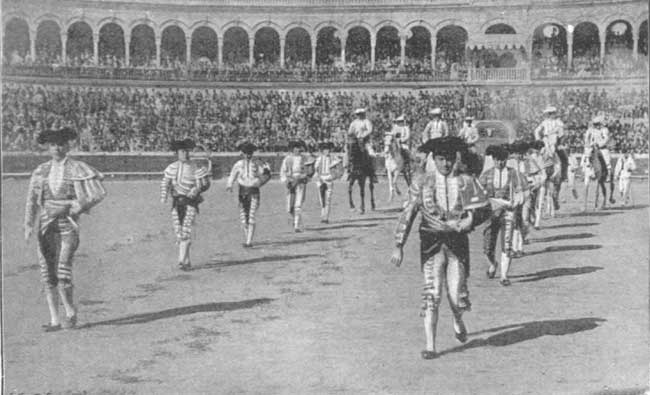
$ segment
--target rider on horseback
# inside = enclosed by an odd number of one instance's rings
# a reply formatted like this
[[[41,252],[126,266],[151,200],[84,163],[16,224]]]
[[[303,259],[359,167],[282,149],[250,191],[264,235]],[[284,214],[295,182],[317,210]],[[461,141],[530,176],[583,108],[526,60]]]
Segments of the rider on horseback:
[[[401,149],[401,154],[404,160],[404,164],[408,171],[410,160],[410,130],[409,126],[405,123],[405,117],[402,113],[399,117],[395,119],[394,124],[390,132],[391,137],[398,141]]]
[[[595,147],[599,150],[603,160],[604,160],[607,167],[608,175],[612,175],[611,159],[608,147],[609,139],[609,132],[607,127],[603,125],[603,119],[601,116],[597,116],[592,119],[592,127],[587,130],[584,141],[585,149]]]
[[[564,124],[561,120],[557,118],[557,108],[550,106],[544,110],[545,120],[534,130],[535,140],[543,140],[547,147],[551,147],[554,148],[561,162],[561,181],[565,181],[567,178],[568,158],[564,148],[563,142],[565,135],[564,128]]]
[[[435,108],[430,111],[430,115],[432,116],[431,120],[426,126],[423,132],[422,137],[422,142],[423,144],[432,139],[436,138],[449,136],[449,129],[447,124],[442,118],[442,110],[439,108]]]
[[[363,108],[359,108],[354,111],[356,119],[352,121],[348,130],[348,136],[353,136],[365,146],[366,153],[370,158],[374,158],[376,155],[371,144],[371,137],[373,129],[372,124],[369,119],[366,118],[366,110]],[[372,182],[377,183],[376,176],[373,171],[372,178]]]
[[[467,116],[463,126],[459,132],[458,136],[464,139],[467,145],[469,150],[476,153],[476,144],[479,139],[479,133],[476,127],[472,125],[474,118],[470,116]]]

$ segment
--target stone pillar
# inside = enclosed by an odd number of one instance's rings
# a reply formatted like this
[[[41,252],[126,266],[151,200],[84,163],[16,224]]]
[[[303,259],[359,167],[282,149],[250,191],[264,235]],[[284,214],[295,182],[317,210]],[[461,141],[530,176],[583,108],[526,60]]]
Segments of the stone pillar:
[[[191,47],[192,37],[191,35],[187,35],[185,36],[186,42],[186,64],[187,66],[191,65]]]
[[[313,37],[312,36],[311,43],[311,70],[315,72],[316,66],[316,55],[317,43],[317,39]]]
[[[347,32],[345,35],[341,35],[340,39],[341,41],[341,59],[344,66],[346,62],[346,50]]]
[[[633,42],[633,56],[634,60],[635,60],[639,59],[638,58],[639,35],[641,33],[638,31],[633,27],[632,26]]]
[[[131,38],[130,34],[124,36],[125,44],[125,63],[126,67],[129,67],[130,65],[130,46]]]
[[[62,47],[61,56],[61,60],[64,65],[67,63],[67,32],[62,32],[61,35],[61,49]]]
[[[568,69],[572,69],[573,63],[573,32],[568,32],[567,30],[567,67]]]
[[[280,40],[280,67],[283,68],[285,67],[285,46],[286,40],[283,36]]]
[[[155,58],[155,66],[160,69],[161,63],[161,34],[156,34],[155,39],[155,45],[156,49]]]
[[[37,29],[30,29],[29,33],[30,35],[30,55],[32,62],[35,62],[36,58],[36,45],[37,33]]]
[[[437,36],[436,34],[432,34],[431,39],[431,64],[432,70],[436,70],[436,54],[437,40]]]
[[[217,61],[218,69],[221,70],[223,66],[223,39],[224,41],[223,35],[219,35],[217,38],[218,47],[217,50]]]
[[[372,32],[371,33],[370,39],[371,49],[371,58],[370,60],[371,70],[375,69],[376,49],[376,33]]]
[[[93,59],[94,63],[96,66],[100,64],[99,55],[99,36],[100,38],[99,32],[94,32],[93,35]]]
[[[401,36],[400,34],[400,67],[403,68],[405,67],[405,57],[406,43],[407,39],[406,34],[402,34]]]
[[[254,36],[249,38],[249,65],[251,68],[254,64],[254,45],[255,41]]]
[[[606,35],[607,27],[603,27],[600,31],[600,60],[601,64],[604,63],[606,52]]]

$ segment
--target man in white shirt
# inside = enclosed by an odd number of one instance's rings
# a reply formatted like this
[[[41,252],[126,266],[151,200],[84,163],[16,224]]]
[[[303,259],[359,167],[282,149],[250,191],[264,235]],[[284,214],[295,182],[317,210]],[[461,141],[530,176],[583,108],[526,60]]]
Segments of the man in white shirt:
[[[447,124],[442,118],[442,112],[440,108],[435,108],[430,111],[431,120],[426,126],[423,132],[422,137],[422,143],[426,143],[428,140],[436,138],[449,136],[449,129]]]
[[[632,172],[636,170],[636,164],[632,154],[627,152],[624,148],[621,152],[622,156],[618,160],[613,174],[619,179],[619,191],[625,205],[627,205],[631,202],[634,204],[631,191],[631,186],[630,184]]]
[[[463,125],[459,133],[459,137],[463,138],[471,151],[476,152],[476,148],[475,146],[479,139],[479,134],[477,128],[473,124],[474,117],[467,116]]]

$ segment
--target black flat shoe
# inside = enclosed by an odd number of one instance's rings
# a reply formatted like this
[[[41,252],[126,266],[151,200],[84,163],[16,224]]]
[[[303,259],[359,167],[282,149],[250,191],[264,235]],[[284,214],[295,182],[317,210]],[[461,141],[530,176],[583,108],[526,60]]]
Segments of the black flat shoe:
[[[61,330],[62,328],[60,324],[58,325],[44,324],[46,325],[42,325],[42,328],[44,332],[53,332]]]
[[[465,343],[467,340],[467,333],[465,330],[464,332],[456,333],[455,334],[456,339],[461,343]]]
[[[435,359],[437,355],[435,351],[431,351],[423,350],[421,353],[421,357],[426,360],[428,360]]]
[[[496,267],[492,272],[488,267],[488,271],[487,269],[486,274],[488,279],[493,279],[495,277],[496,273]]]
[[[511,285],[511,281],[510,280],[506,278],[507,279],[502,279],[500,280],[500,284],[505,287],[505,286],[509,286]]]

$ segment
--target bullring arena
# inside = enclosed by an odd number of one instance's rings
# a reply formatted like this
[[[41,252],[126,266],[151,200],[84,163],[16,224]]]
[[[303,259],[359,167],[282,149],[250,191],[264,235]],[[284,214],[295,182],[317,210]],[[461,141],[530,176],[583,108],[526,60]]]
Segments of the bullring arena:
[[[3,1],[2,142],[2,342],[3,394],[647,394],[650,388],[648,317],[648,4],[640,1],[518,1],[271,0],[259,3],[247,0]],[[391,264],[398,219],[409,196],[404,177],[397,179],[402,193],[389,202],[387,134],[402,114],[411,130],[409,146],[415,157],[432,109],[438,107],[451,135],[458,135],[468,116],[477,124],[479,154],[484,156],[486,145],[536,140],[534,131],[551,105],[564,125],[563,146],[575,167],[575,197],[565,181],[554,217],[544,212],[538,229],[532,229],[522,257],[512,258],[509,287],[487,277],[482,224],[469,234],[469,292],[472,310],[464,315],[467,339],[459,342],[447,301],[440,303],[435,359],[421,359],[423,345],[419,232],[413,227],[399,269]],[[80,243],[73,260],[74,298],[78,320],[72,327],[47,331],[48,306],[37,253],[38,236],[24,239],[25,203],[33,170],[53,157],[39,139],[46,130],[74,129],[69,156],[102,171],[106,197],[78,220]],[[346,175],[334,181],[329,222],[322,222],[316,175],[307,181],[301,232],[296,232],[285,206],[287,187],[280,168],[293,140],[305,142],[304,156],[318,156],[320,143],[330,142],[334,158],[347,156],[350,123],[362,107],[374,129],[367,141],[378,177],[374,188],[376,208],[360,212],[358,185],[352,190],[357,209],[349,209]],[[191,158],[211,161],[211,178],[192,231],[191,269],[179,269],[169,201],[160,203],[160,184],[165,167],[177,159],[169,143],[187,137],[200,145]],[[630,171],[631,201],[619,195],[620,172],[614,175],[614,202],[596,206],[592,182],[585,202],[585,135],[597,117],[609,131],[612,171],[631,156],[636,166]],[[254,157],[270,166],[271,180],[262,187],[252,247],[243,246],[237,194],[226,191],[229,171],[242,156],[237,147],[243,140],[256,144]]]

